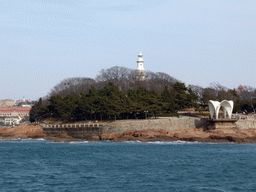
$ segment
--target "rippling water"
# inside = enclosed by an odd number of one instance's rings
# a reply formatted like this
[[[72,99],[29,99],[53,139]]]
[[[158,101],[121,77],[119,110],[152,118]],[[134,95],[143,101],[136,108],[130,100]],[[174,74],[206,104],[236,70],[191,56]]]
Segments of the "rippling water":
[[[82,142],[56,143],[40,139],[38,140],[6,141],[0,141],[0,168],[1,172],[0,179],[0,191],[251,191],[256,190],[256,165],[255,161],[256,157],[256,144],[209,144],[185,142],[153,142],[149,143],[131,142],[126,142],[116,143],[107,141],[103,142]]]

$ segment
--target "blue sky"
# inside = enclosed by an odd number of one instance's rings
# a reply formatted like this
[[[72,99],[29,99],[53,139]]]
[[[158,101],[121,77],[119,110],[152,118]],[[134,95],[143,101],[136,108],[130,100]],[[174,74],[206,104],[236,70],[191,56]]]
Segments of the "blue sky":
[[[144,69],[156,72],[164,72],[183,82],[187,85],[192,84],[207,87],[213,82],[217,82],[229,88],[234,88],[241,84],[256,87],[255,77],[256,47],[256,5],[255,0],[243,0],[239,1],[233,0],[185,0],[181,1],[161,0],[112,0],[106,1],[100,0],[0,0],[0,99],[19,99],[24,96],[29,99],[35,100],[48,94],[52,88],[62,80],[71,77],[95,77],[101,69],[105,69],[114,66],[122,66],[135,69],[137,56],[140,50],[144,56]]]

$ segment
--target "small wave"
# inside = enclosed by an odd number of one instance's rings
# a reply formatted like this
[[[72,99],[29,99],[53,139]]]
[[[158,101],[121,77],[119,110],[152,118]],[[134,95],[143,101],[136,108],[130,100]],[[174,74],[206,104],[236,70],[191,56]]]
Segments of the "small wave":
[[[192,141],[180,141],[182,140],[174,141],[154,141],[144,142],[137,140],[135,141],[124,141],[124,143],[133,144],[140,144],[138,143],[145,144],[160,144],[164,145],[169,144],[195,144],[202,143],[197,141],[190,142]]]
[[[211,190],[217,191],[226,192],[226,190],[224,189],[213,187],[200,187],[197,189],[206,190],[210,190],[213,191]]]
[[[89,143],[89,141],[71,141],[73,142],[69,142],[69,144],[78,144],[85,143]]]
[[[169,144],[197,144],[202,142],[195,141],[191,142],[192,141],[183,141],[179,140],[177,141],[161,141],[147,142],[145,143],[152,144],[160,144],[164,145]]]
[[[142,143],[144,143],[138,140],[135,141],[124,141],[124,143],[132,143],[133,144]]]
[[[23,141],[28,141],[32,140],[32,138],[28,138],[24,139],[18,138]]]
[[[6,139],[0,139],[0,141],[12,141],[17,142],[15,141],[22,142],[32,142],[43,141],[47,141],[43,138],[35,138],[37,139],[31,138],[10,138]]]
[[[41,141],[45,141],[45,139],[43,138],[38,138],[34,140]]]

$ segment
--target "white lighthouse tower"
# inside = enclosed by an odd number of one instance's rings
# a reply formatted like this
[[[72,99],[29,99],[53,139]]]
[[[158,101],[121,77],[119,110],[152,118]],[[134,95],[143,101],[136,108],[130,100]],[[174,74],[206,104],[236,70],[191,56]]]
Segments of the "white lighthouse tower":
[[[145,81],[145,71],[143,65],[144,61],[142,57],[143,56],[141,52],[138,54],[137,64],[136,77],[136,81]]]

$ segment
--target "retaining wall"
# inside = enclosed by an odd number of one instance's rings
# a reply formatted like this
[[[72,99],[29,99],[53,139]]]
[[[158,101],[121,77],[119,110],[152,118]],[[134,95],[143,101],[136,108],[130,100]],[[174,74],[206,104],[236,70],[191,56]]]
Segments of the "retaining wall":
[[[239,119],[236,123],[237,128],[242,129],[256,128],[256,119],[252,117],[251,118],[249,117],[244,119]]]
[[[137,120],[125,120],[117,121],[112,123],[104,124],[69,124],[55,125],[43,124],[42,126],[45,134],[48,135],[61,134],[65,132],[74,137],[79,138],[83,138],[98,135],[105,133],[117,133],[122,134],[128,130],[134,130],[157,129],[165,129],[168,131],[180,129],[198,128],[203,125],[206,121],[206,119],[190,117],[184,117],[180,118],[174,117],[170,117],[166,118],[153,119]]]
[[[105,124],[68,124],[56,125],[42,124],[43,129],[45,134],[50,135],[66,133],[76,138],[84,138],[94,136],[98,136],[104,133],[117,133],[122,134],[128,130],[135,130],[158,129],[165,129],[168,131],[183,129],[199,128],[207,124],[207,118],[185,117],[180,118],[174,117],[154,119],[136,120],[122,120],[111,123]],[[236,127],[240,129],[256,128],[256,119],[252,118],[248,118],[244,119],[239,119],[236,123]]]
[[[176,118],[178,117],[167,117],[169,118],[150,119],[144,120],[122,121],[112,123],[105,126],[104,127],[104,133],[111,133],[116,132],[122,135],[125,131],[130,130],[136,130],[157,129],[165,129],[168,131],[181,129],[185,129],[198,128],[204,124],[207,120],[202,118],[188,117]]]

